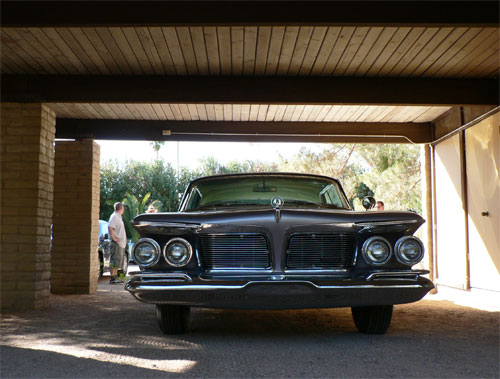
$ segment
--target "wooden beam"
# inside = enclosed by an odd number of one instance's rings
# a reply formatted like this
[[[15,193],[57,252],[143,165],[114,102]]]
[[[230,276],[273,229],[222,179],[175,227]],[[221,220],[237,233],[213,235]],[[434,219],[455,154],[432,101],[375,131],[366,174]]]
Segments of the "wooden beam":
[[[442,141],[473,126],[478,123],[494,114],[500,112],[500,107],[487,108],[483,108],[484,113],[479,116],[479,110],[476,109],[473,113],[468,115],[469,116],[473,115],[475,118],[468,122],[465,121],[468,120],[466,113],[466,107],[454,107],[442,116],[433,122],[434,128],[434,136],[432,144],[438,144]]]
[[[152,26],[217,25],[272,25],[377,26],[498,26],[499,5],[497,1],[258,1],[122,1],[8,1],[2,0],[1,24],[5,27],[41,27]]]
[[[246,104],[338,104],[361,105],[437,105],[441,106],[458,105],[498,105],[500,100],[499,87],[500,79],[443,79],[421,78],[371,78],[349,77],[206,77],[130,76],[68,76],[2,75],[0,80],[2,84],[1,102],[66,102],[111,103],[205,103]]]
[[[308,142],[360,142],[399,143],[425,143],[432,141],[432,123],[383,123],[281,122],[177,121],[125,120],[77,119],[69,119],[57,118],[56,123],[56,138],[85,139],[144,140],[215,141]]]

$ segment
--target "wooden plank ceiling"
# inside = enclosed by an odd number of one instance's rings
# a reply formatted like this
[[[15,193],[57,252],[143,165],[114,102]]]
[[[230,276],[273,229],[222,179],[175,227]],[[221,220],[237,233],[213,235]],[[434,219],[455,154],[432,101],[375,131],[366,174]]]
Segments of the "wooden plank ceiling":
[[[302,26],[249,27],[137,27],[19,28],[7,27],[1,29],[1,72],[7,74],[98,75],[181,75],[348,76],[376,77],[385,76],[457,78],[496,77],[500,69],[500,52],[499,29],[492,27],[308,27]]]
[[[274,105],[252,104],[110,104],[54,103],[50,106],[60,118],[68,118],[91,119],[95,118],[108,119],[153,120],[194,121],[239,121],[286,122],[290,121],[305,122],[375,122],[404,123],[408,122],[421,123],[431,122],[447,111],[450,107],[404,106],[370,106],[362,105],[358,106],[336,105]]]
[[[192,77],[201,76],[230,77],[312,77],[477,79],[498,78],[500,70],[500,37],[498,25],[465,24],[389,25],[372,23],[345,25],[262,24],[209,26],[196,24],[175,26],[110,24],[67,25],[19,25],[14,22],[1,28],[0,68],[2,75],[23,75],[134,76],[143,75]],[[405,122],[422,123],[431,122],[451,108],[446,106],[422,106],[315,104],[218,104],[214,103],[192,104],[165,103],[141,104],[137,101],[126,103],[102,103],[83,101],[65,102],[57,101],[49,105],[55,110],[58,118],[195,121],[356,122]]]

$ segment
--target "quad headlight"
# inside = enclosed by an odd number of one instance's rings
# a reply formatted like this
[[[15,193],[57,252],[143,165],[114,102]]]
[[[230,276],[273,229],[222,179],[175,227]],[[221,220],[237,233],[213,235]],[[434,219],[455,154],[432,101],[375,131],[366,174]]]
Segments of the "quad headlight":
[[[166,261],[172,266],[177,267],[182,267],[186,265],[190,260],[192,256],[192,247],[190,243],[184,239],[180,238],[173,238],[165,245],[163,253]]]
[[[381,265],[385,263],[390,259],[392,252],[391,245],[384,237],[375,236],[367,239],[364,243],[362,249],[362,253],[365,260],[367,264],[374,265]]]
[[[155,240],[148,238],[140,238],[134,245],[132,251],[132,256],[134,261],[140,266],[145,267],[149,267],[157,263],[160,257],[161,250],[159,244]]]
[[[401,263],[407,265],[413,265],[418,263],[422,260],[424,253],[424,248],[423,244],[419,238],[412,236],[406,236],[399,239],[396,243],[395,247],[395,251],[396,259]]]

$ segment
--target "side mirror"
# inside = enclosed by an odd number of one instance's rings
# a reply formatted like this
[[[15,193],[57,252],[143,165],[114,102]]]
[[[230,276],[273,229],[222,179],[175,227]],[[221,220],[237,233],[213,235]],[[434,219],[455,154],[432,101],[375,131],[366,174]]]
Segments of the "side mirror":
[[[374,208],[376,204],[376,199],[371,196],[367,196],[363,198],[362,203],[362,204],[366,211],[367,210]]]

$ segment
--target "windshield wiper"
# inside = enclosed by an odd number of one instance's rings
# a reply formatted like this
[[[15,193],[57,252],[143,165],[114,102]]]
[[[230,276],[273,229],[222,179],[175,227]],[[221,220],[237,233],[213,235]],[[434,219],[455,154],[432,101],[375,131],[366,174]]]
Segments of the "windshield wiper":
[[[290,204],[295,205],[303,205],[312,206],[320,208],[326,208],[339,209],[339,207],[333,204],[319,203],[317,203],[305,200],[285,200],[284,204],[285,206]]]
[[[259,205],[257,206],[262,206],[265,205],[260,203],[254,202],[250,202],[242,200],[239,201],[237,200],[233,201],[216,201],[199,206],[196,210],[201,210],[214,208],[221,207],[242,206],[252,206]]]

